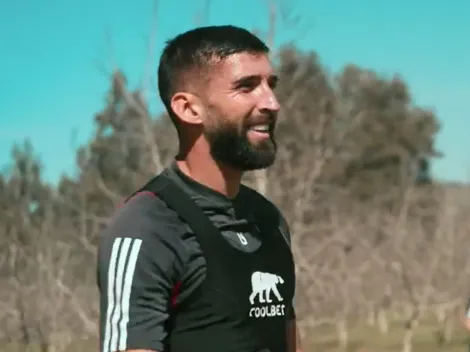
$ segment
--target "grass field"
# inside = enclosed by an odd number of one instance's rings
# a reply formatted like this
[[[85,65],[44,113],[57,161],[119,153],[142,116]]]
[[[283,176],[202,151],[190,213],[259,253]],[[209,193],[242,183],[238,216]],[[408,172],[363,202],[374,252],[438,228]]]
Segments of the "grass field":
[[[317,328],[308,333],[303,340],[303,350],[306,352],[401,352],[404,333],[404,325],[399,322],[391,323],[389,332],[385,335],[381,335],[377,328],[371,326],[359,325],[349,330],[349,343],[346,349],[339,348],[336,329],[328,327]],[[468,344],[470,341],[470,334],[466,333],[457,322],[456,327],[451,340],[446,343],[439,345],[438,342],[437,326],[435,322],[422,322],[415,330],[413,341],[413,348],[410,352],[469,352]],[[0,352],[85,352],[98,351],[98,347],[96,341],[86,341],[78,342],[78,341],[70,346],[62,346],[58,348],[48,348],[45,346],[36,346],[28,348],[21,345],[11,344],[7,346],[0,346]]]
[[[389,332],[385,335],[381,335],[377,328],[363,325],[351,328],[349,332],[349,343],[346,349],[339,348],[338,339],[335,329],[326,327],[315,329],[304,338],[303,344],[305,352],[335,352],[339,351],[356,352],[398,352],[402,351],[402,347],[404,334],[404,325],[397,322],[391,324]],[[455,330],[450,341],[439,345],[438,328],[434,322],[423,322],[415,329],[412,352],[435,352],[439,351],[454,352],[469,352],[468,346],[470,334],[463,330],[457,321]]]

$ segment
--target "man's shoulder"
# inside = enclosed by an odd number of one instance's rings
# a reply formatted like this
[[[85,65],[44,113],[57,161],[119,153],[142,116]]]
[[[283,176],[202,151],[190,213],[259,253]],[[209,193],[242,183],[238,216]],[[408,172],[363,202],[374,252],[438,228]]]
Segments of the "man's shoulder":
[[[259,192],[253,188],[242,184],[240,189],[242,197],[244,201],[250,201],[253,206],[263,207],[265,209],[276,212],[280,215],[282,215],[279,209],[274,203]]]
[[[156,194],[150,191],[139,191],[133,195],[118,207],[116,214],[119,214],[129,212],[149,212],[147,211],[156,212],[166,212],[171,211],[163,200],[159,198]]]
[[[177,239],[184,235],[186,228],[184,224],[176,212],[167,206],[165,202],[154,193],[147,191],[143,191],[137,193],[116,209],[109,222],[105,235],[112,237],[132,237],[160,238]]]
[[[283,233],[290,238],[289,228],[287,221],[282,212],[273,202],[263,195],[256,190],[245,185],[242,185],[241,190],[243,193],[243,202],[250,205],[255,211],[265,215],[274,221],[277,220],[280,228]]]

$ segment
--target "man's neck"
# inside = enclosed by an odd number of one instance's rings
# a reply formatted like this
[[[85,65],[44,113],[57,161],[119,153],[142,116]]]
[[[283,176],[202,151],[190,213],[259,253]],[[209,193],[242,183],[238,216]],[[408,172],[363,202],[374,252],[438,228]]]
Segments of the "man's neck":
[[[179,168],[185,175],[202,184],[226,196],[231,199],[235,198],[238,193],[241,184],[242,172],[221,164],[212,159],[206,151],[202,153],[193,148],[181,158],[177,158],[176,162]]]

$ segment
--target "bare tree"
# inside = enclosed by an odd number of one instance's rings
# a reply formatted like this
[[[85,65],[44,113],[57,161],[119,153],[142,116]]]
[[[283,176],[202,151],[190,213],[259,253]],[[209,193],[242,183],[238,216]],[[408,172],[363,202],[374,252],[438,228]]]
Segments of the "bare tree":
[[[414,105],[404,79],[398,76],[389,78],[355,65],[348,65],[338,73],[331,73],[322,64],[318,52],[303,52],[293,45],[276,45],[276,31],[289,29],[296,18],[291,4],[268,1],[268,27],[265,33],[258,31],[274,49],[273,59],[281,79],[277,93],[282,106],[277,128],[278,160],[272,168],[247,175],[244,180],[277,203],[287,217],[292,233],[298,283],[296,294],[299,325],[305,338],[327,330],[333,332],[335,348],[356,349],[355,329],[370,322],[370,329],[386,340],[399,325],[402,351],[409,352],[414,348],[416,328],[427,319],[435,319],[436,346],[447,346],[453,336],[455,316],[462,307],[468,288],[462,277],[470,273],[470,263],[467,251],[470,244],[468,212],[470,208],[467,185],[443,185],[432,180],[430,166],[439,153],[433,145],[440,125],[433,112]],[[94,118],[95,134],[77,152],[78,174],[74,177],[63,177],[57,186],[48,185],[41,177],[41,166],[29,144],[14,148],[10,169],[0,174],[0,266],[2,289],[0,293],[0,342],[18,344],[23,351],[28,346],[39,346],[42,351],[64,351],[78,341],[96,343],[98,307],[93,263],[96,259],[96,243],[116,205],[166,166],[176,153],[176,132],[167,115],[153,115],[148,104],[156,29],[157,7],[155,2],[152,29],[149,37],[148,60],[141,84],[135,89],[129,86],[124,73],[110,58],[106,70],[109,86],[106,103]],[[198,22],[208,22],[211,2],[205,1]],[[312,344],[322,350],[320,340]]]

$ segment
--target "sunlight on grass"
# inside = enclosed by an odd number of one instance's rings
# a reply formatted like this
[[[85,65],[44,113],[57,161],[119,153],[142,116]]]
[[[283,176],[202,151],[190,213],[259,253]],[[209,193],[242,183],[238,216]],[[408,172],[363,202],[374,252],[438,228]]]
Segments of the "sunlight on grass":
[[[349,332],[350,340],[346,349],[344,350],[339,347],[338,339],[334,327],[325,327],[312,330],[305,339],[304,344],[304,348],[305,352],[334,352],[338,351],[359,352],[398,352],[402,351],[402,344],[404,333],[404,325],[397,322],[390,325],[390,331],[385,335],[381,335],[377,328],[372,326],[362,325],[351,328]],[[460,327],[456,328],[451,340],[439,345],[438,328],[435,324],[423,322],[416,328],[413,340],[413,352],[435,352],[439,351],[454,352],[461,352],[468,351],[468,334]]]

